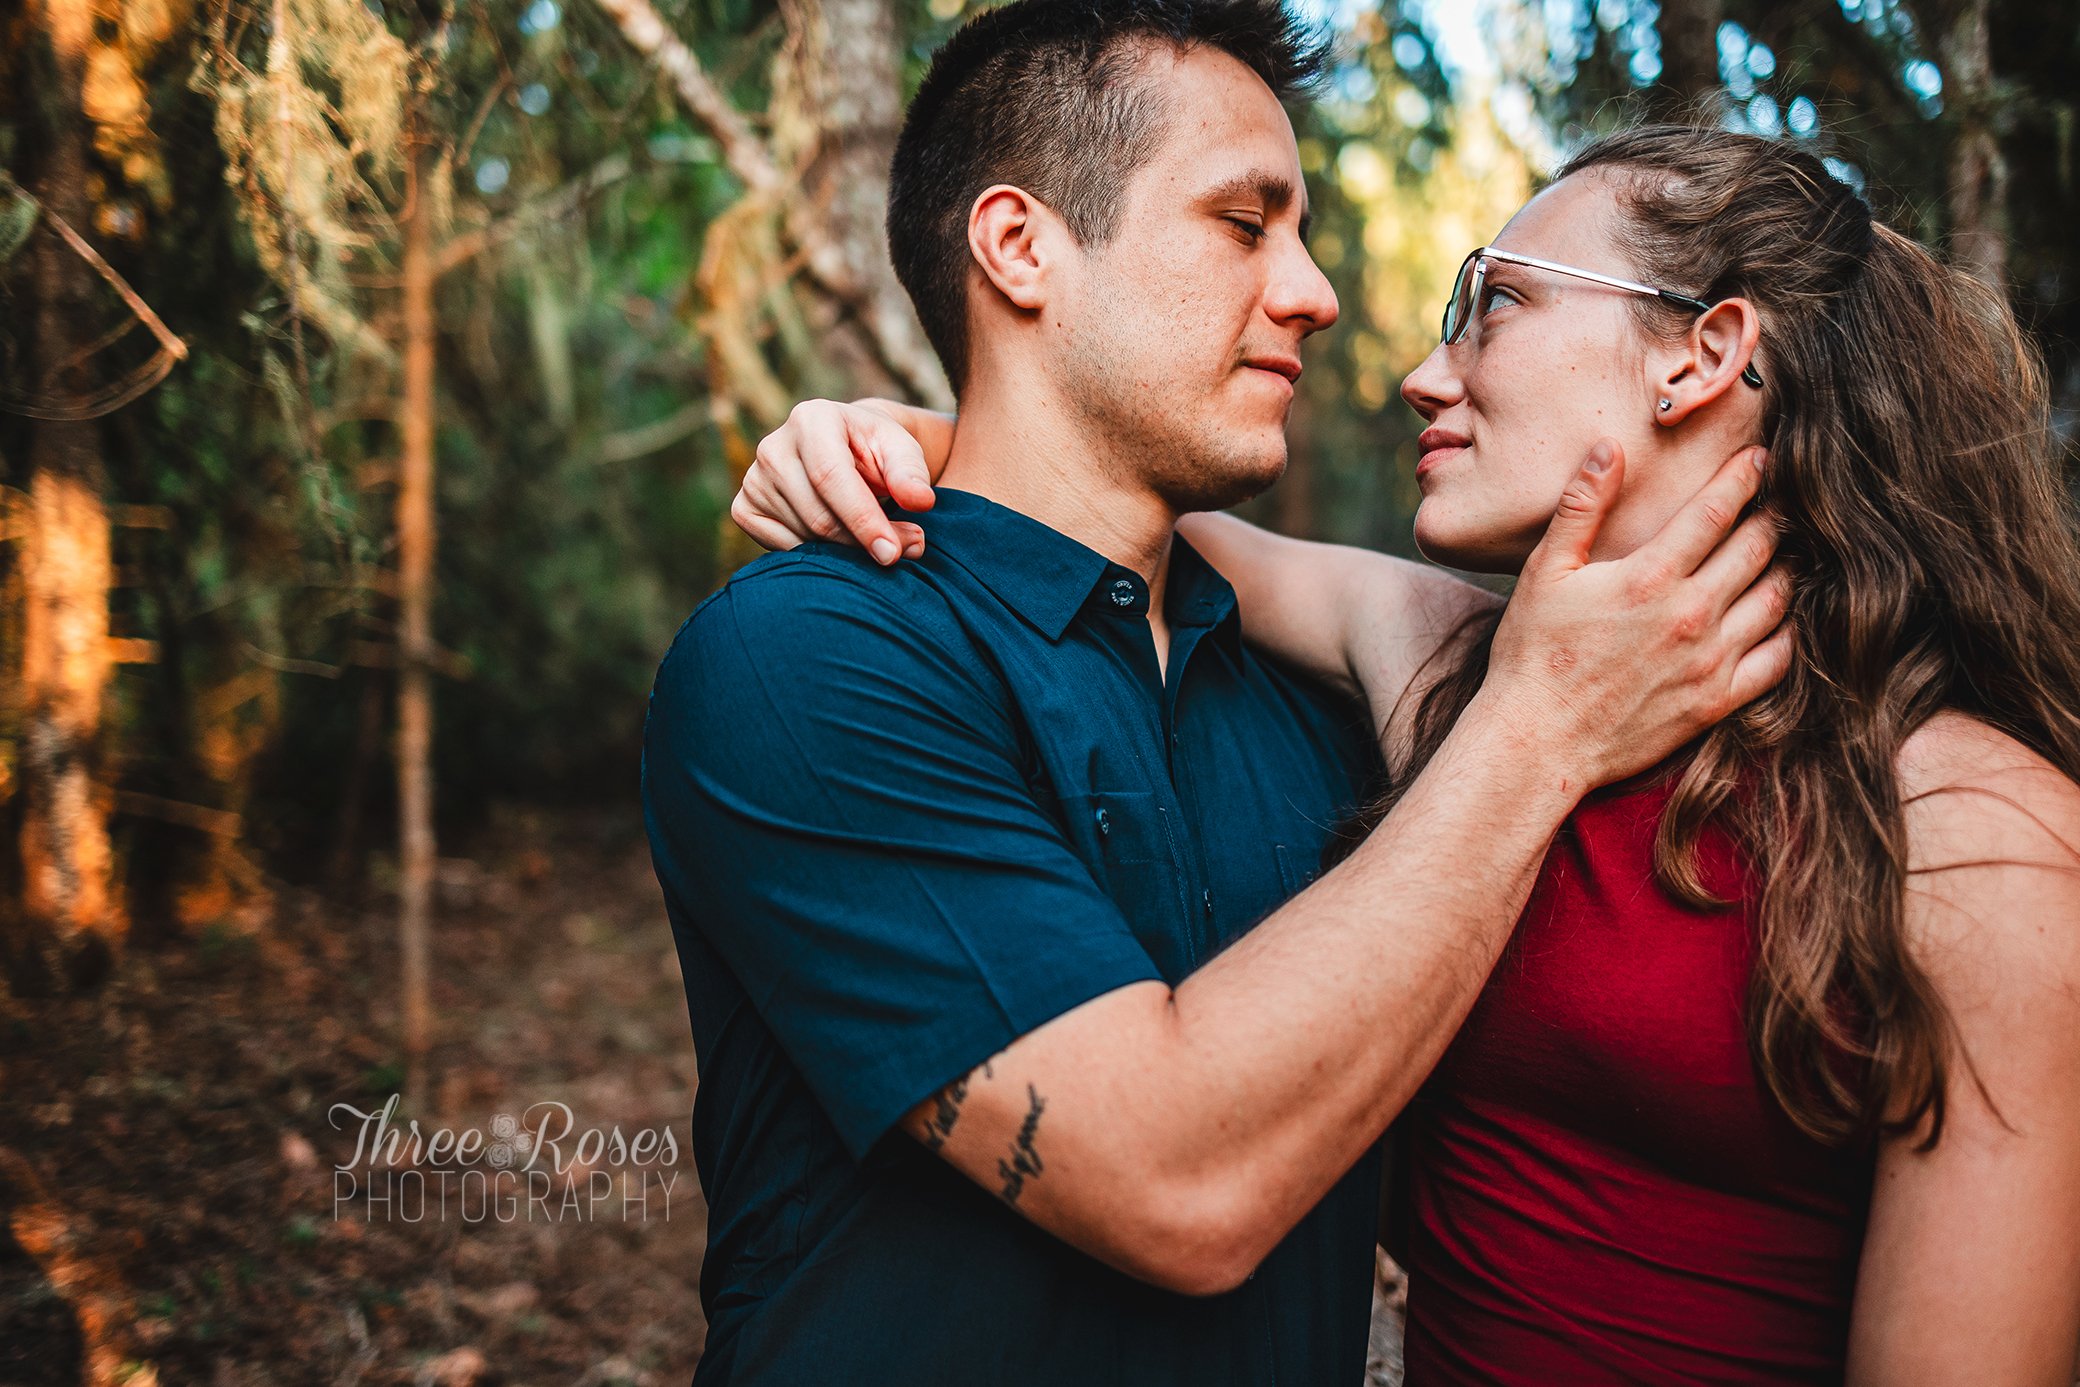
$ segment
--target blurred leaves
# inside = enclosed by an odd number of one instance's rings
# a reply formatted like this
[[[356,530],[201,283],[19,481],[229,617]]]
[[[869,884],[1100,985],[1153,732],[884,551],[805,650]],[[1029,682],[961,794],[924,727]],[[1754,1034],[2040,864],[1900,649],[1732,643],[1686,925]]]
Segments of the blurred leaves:
[[[161,663],[121,670],[112,733],[120,788],[239,814],[283,870],[384,812],[383,732],[394,609],[389,567],[396,446],[383,342],[394,334],[397,113],[419,91],[448,139],[438,197],[454,257],[439,292],[441,548],[436,639],[470,675],[442,686],[436,742],[442,813],[460,821],[504,795],[626,798],[648,682],[674,627],[722,575],[722,511],[757,431],[804,393],[889,387],[871,352],[838,347],[843,314],[800,286],[799,228],[818,208],[756,202],[653,65],[588,0],[155,0],[119,6],[76,0],[91,42],[114,54],[97,97],[96,244],[195,351],[185,366],[105,431],[111,501],[165,507],[170,528],[119,532],[113,630],[159,643]],[[1253,509],[1286,528],[1407,551],[1415,420],[1396,398],[1400,377],[1429,350],[1451,274],[1467,250],[1489,239],[1568,147],[1633,112],[1699,99],[1742,128],[1814,143],[1900,224],[1938,242],[1950,232],[1949,158],[1963,103],[1944,66],[1949,0],[1538,0],[1308,0],[1340,33],[1340,60],[1320,102],[1295,116],[1316,218],[1313,248],[1343,301],[1343,322],[1310,348],[1290,482]],[[1990,6],[1992,79],[1977,108],[2013,170],[2006,224],[2018,305],[2050,346],[2070,426],[2080,389],[2074,94],[2080,30],[2061,0],[2002,0]],[[757,140],[805,168],[783,196],[858,177],[833,159],[813,77],[797,68],[817,6],[766,0],[684,0],[659,12]],[[887,0],[906,86],[972,3]],[[11,287],[32,208],[0,188],[0,352],[20,329]],[[1671,63],[1671,25],[1709,34],[1717,71]],[[21,164],[20,113],[0,92],[0,162]],[[0,419],[0,466],[21,465],[23,426]],[[133,848],[164,830],[132,824]]]

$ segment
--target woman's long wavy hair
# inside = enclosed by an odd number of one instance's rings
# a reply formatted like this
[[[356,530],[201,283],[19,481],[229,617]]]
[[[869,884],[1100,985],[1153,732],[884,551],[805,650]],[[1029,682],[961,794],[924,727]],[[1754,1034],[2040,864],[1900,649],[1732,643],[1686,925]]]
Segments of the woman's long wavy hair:
[[[1674,897],[1697,906],[1718,905],[1699,877],[1695,848],[1708,824],[1731,832],[1760,881],[1758,957],[1747,1005],[1747,1029],[1756,1067],[1783,1108],[1811,1137],[1834,1144],[1925,1128],[1927,1146],[1941,1137],[1949,1068],[1962,1056],[1941,998],[1910,947],[1905,915],[1910,866],[1897,761],[1904,741],[1941,709],[1960,710],[2011,736],[2080,780],[2080,555],[2059,470],[2041,364],[2001,295],[1886,227],[1814,157],[1783,142],[1688,126],[1641,126],[1597,140],[1567,163],[1561,177],[1595,170],[1611,176],[1624,216],[1623,242],[1641,276],[1711,301],[1743,296],[1758,308],[1769,468],[1762,503],[1782,519],[1781,557],[1794,568],[1797,657],[1779,688],[1706,734],[1682,768],[1656,842],[1656,876]],[[1434,753],[1482,680],[1495,621],[1490,616],[1446,647],[1447,670],[1417,698],[1412,756],[1368,818],[1376,820]],[[1662,339],[1687,331],[1690,315],[1641,298],[1642,328]]]

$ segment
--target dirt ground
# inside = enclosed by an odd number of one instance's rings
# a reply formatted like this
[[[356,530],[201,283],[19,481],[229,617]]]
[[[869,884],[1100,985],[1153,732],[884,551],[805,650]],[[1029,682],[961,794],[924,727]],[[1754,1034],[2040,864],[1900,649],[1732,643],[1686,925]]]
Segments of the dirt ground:
[[[473,860],[445,862],[434,975],[440,1030],[421,1127],[490,1130],[538,1103],[567,1104],[576,1129],[676,1130],[676,1163],[667,1169],[652,1152],[642,1203],[599,1194],[593,1171],[630,1175],[600,1151],[574,1171],[575,1198],[510,1199],[505,1222],[496,1202],[414,1205],[404,1166],[356,1167],[356,1185],[334,1184],[363,1126],[335,1103],[375,1112],[398,1087],[392,907],[381,897],[350,911],[283,888],[269,921],[133,950],[93,998],[0,1002],[0,1383],[25,1387],[286,1384],[685,1384],[705,1336],[695,1292],[705,1215],[686,1139],[694,1070],[679,973],[635,821],[590,823],[512,822]],[[382,1175],[391,1204],[366,1199]]]
[[[512,817],[443,868],[434,975],[439,1031],[423,1113],[398,1112],[393,1125],[480,1132],[487,1146],[468,1160],[354,1161],[364,1122],[335,1104],[374,1114],[399,1090],[393,902],[379,891],[351,910],[282,886],[266,916],[132,949],[95,996],[23,1001],[0,992],[0,1387],[471,1387],[641,1387],[688,1382],[705,1335],[696,1292],[705,1214],[686,1136],[695,1075],[680,976],[637,821]],[[497,1176],[502,1115],[526,1132],[530,1108],[557,1102],[570,1109],[575,1130],[557,1145],[572,1166],[556,1178],[548,1148],[535,1153],[541,1180],[503,1205],[449,1179],[450,1203],[434,1202],[442,1174]],[[676,1161],[578,1150],[584,1128],[654,1133],[671,1128]],[[1398,1313],[1380,1320],[1367,1387],[1399,1383]],[[518,1175],[525,1153],[508,1140],[504,1170]],[[537,1109],[534,1131],[561,1125],[553,1109]],[[622,1199],[639,1173],[643,1200]]]

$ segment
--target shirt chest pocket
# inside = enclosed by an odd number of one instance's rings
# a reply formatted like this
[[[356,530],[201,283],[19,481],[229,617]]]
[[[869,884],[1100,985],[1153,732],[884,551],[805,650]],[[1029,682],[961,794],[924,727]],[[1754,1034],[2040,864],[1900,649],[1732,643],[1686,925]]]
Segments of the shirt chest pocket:
[[[1284,898],[1289,898],[1299,893],[1314,882],[1320,874],[1318,863],[1312,860],[1303,860],[1295,850],[1283,843],[1274,844],[1274,851]]]
[[[1187,909],[1173,836],[1178,831],[1170,811],[1149,791],[1092,792],[1070,798],[1066,805],[1081,818],[1078,835],[1093,846],[1090,856],[1102,884],[1158,967],[1174,981],[1198,962],[1191,916]]]

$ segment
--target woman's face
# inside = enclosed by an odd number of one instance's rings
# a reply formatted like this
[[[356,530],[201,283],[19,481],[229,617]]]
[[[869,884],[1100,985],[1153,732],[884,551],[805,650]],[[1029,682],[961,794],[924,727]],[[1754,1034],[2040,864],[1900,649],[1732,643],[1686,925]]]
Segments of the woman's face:
[[[1656,426],[1657,380],[1667,375],[1669,351],[1652,349],[1634,318],[1634,294],[1542,270],[1494,260],[1461,340],[1438,348],[1403,382],[1402,395],[1429,425],[1421,437],[1417,479],[1423,498],[1414,523],[1418,546],[1432,560],[1470,571],[1517,572],[1551,520],[1562,492],[1599,438],[1613,438],[1625,448],[1627,465],[1623,495],[1598,536],[1598,558],[1631,551],[1709,477],[1671,458],[1671,430]],[[1639,279],[1613,234],[1619,212],[1608,175],[1590,170],[1555,183],[1520,210],[1493,243],[1497,248],[1626,279]]]

